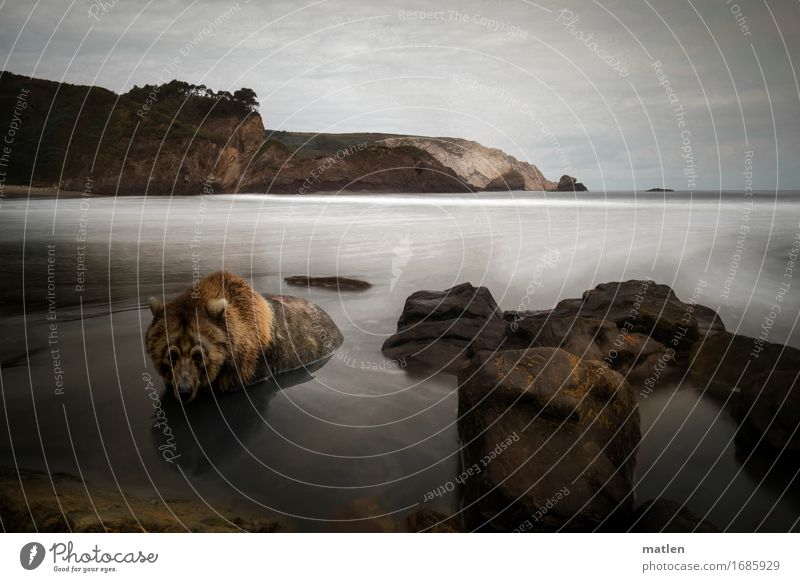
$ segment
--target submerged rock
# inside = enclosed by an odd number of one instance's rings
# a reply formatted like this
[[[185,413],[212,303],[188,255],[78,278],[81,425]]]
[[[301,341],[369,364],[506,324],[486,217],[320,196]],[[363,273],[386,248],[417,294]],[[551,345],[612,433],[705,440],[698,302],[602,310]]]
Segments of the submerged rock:
[[[272,516],[237,515],[230,511],[207,505],[203,500],[193,501],[154,498],[148,499],[95,487],[76,477],[63,473],[47,473],[31,471],[16,471],[12,469],[0,469],[0,516],[5,532],[70,532],[74,533],[95,532],[272,532],[286,529],[284,524]]]
[[[692,348],[690,369],[693,380],[703,389],[729,403],[731,410],[744,429],[736,435],[747,444],[766,446],[779,452],[800,453],[800,350],[794,348],[726,332],[710,334],[702,341],[697,342]]]
[[[478,473],[465,481],[464,508],[469,527],[500,531],[585,531],[593,529],[614,512],[631,510],[635,451],[640,439],[639,413],[631,388],[620,375],[596,361],[587,361],[558,348],[534,348],[526,350],[506,350],[497,353],[479,352],[459,373],[459,430],[464,446],[465,467],[478,467]]]
[[[284,280],[287,284],[296,286],[329,288],[341,290],[365,290],[371,288],[372,285],[368,282],[353,278],[334,276],[319,277],[301,276],[287,276]]]

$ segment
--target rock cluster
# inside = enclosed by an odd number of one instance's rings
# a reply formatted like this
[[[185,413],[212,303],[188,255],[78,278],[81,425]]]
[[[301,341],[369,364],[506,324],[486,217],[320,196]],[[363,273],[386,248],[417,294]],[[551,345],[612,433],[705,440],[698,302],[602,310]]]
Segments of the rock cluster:
[[[635,388],[648,389],[685,370],[691,347],[710,332],[725,331],[717,313],[691,299],[688,303],[680,300],[669,286],[647,281],[632,280],[627,282],[601,284],[583,294],[582,298],[561,300],[551,311],[501,311],[488,289],[465,283],[443,291],[419,291],[409,296],[399,319],[397,332],[385,341],[382,351],[387,357],[455,372],[477,352],[546,347],[559,347],[586,360],[597,360],[623,375]]]
[[[715,527],[668,499],[651,500],[634,509],[633,472],[640,430],[636,397],[690,375],[696,385],[727,401],[752,445],[790,453],[800,450],[798,425],[800,350],[727,333],[716,311],[696,303],[703,290],[698,286],[689,301],[681,301],[670,287],[646,280],[600,284],[576,299],[565,299],[548,311],[501,311],[488,289],[465,283],[443,291],[419,291],[408,297],[395,333],[382,346],[386,356],[458,374],[459,398],[458,422],[465,467],[478,466],[481,470],[465,482],[463,513],[467,528],[500,531],[663,531],[715,531]]]

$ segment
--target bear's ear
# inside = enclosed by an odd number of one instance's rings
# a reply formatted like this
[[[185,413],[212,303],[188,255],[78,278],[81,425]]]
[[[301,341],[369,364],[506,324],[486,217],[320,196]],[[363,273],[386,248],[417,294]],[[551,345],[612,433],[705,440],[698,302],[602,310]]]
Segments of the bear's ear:
[[[216,298],[212,299],[209,299],[206,304],[206,308],[209,314],[214,317],[218,317],[222,315],[225,311],[228,306],[228,301],[224,298]]]
[[[157,316],[163,312],[164,308],[164,303],[159,299],[155,297],[149,297],[149,306],[153,316]]]

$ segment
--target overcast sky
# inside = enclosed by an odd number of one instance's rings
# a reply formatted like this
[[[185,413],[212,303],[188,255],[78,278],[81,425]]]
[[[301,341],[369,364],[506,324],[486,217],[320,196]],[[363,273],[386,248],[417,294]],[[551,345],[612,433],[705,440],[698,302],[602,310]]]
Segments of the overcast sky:
[[[759,189],[800,189],[800,92],[794,66],[800,66],[800,3],[796,0],[626,0],[610,0],[557,3],[516,0],[431,2],[398,0],[257,1],[97,0],[18,2],[6,0],[0,4],[0,54],[8,71],[67,82],[100,85],[116,91],[176,78],[217,89],[253,88],[258,94],[266,128],[326,132],[372,131],[470,138],[536,164],[552,180],[566,172],[578,177],[593,190],[644,188],[664,185],[677,189],[744,189],[747,152],[752,151],[754,186]]]

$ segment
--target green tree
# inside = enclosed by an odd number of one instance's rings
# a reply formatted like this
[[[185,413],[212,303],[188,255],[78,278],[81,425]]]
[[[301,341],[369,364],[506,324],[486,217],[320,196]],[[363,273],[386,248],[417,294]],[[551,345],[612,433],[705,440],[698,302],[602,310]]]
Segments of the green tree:
[[[254,111],[258,108],[259,104],[257,100],[257,95],[253,89],[243,87],[233,93],[233,99],[250,111]]]

